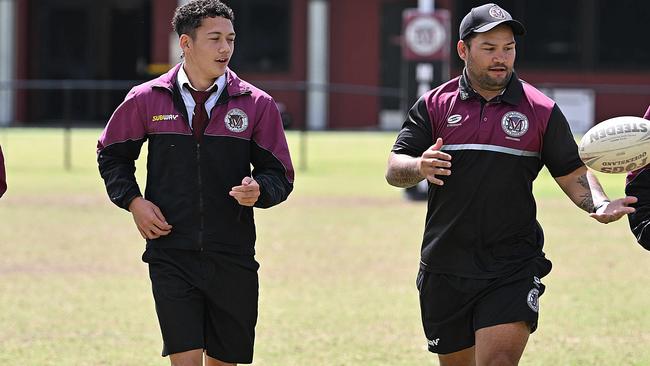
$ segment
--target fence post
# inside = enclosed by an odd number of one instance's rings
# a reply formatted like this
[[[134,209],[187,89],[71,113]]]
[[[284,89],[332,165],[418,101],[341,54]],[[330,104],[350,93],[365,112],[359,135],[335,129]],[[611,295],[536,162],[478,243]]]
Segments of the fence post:
[[[300,132],[300,157],[299,170],[303,172],[307,171],[307,143],[308,129],[306,126],[306,120]]]
[[[64,89],[64,158],[64,169],[69,172],[72,168],[71,157],[71,112],[72,106],[71,89],[69,86],[65,86]]]

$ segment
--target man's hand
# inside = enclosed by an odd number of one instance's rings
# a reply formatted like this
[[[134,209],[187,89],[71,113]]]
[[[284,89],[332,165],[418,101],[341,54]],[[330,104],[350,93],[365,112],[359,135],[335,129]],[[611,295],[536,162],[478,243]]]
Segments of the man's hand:
[[[635,212],[635,209],[633,207],[629,207],[629,205],[637,202],[637,198],[632,196],[629,196],[609,202],[611,203],[606,203],[597,210],[596,213],[591,213],[590,216],[600,222],[606,224],[615,221],[619,219],[625,215]]]
[[[132,200],[129,206],[129,210],[132,214],[137,227],[140,233],[144,239],[155,239],[167,235],[171,232],[172,226],[167,223],[165,218],[159,208],[151,202],[141,197],[137,197]]]
[[[443,140],[439,137],[433,146],[426,150],[418,160],[417,167],[421,176],[426,178],[430,182],[437,185],[442,185],[445,183],[440,179],[436,178],[436,175],[441,175],[448,176],[452,174],[450,169],[451,165],[451,156],[439,150],[443,147]]]
[[[229,193],[229,195],[235,198],[240,205],[252,207],[257,201],[260,195],[260,187],[258,183],[251,177],[244,177],[242,181],[242,185],[237,186],[233,187]]]

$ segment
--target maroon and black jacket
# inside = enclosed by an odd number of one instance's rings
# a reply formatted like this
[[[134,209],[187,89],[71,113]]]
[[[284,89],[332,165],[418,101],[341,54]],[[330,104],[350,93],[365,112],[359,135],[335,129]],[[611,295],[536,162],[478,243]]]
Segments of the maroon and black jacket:
[[[1,198],[6,191],[7,189],[6,179],[6,176],[4,164],[4,159],[1,147],[0,148],[0,196]]]
[[[222,251],[241,254],[254,254],[255,228],[252,208],[239,205],[229,193],[232,187],[240,185],[243,178],[252,175],[260,186],[261,194],[255,206],[264,209],[284,201],[293,189],[294,173],[279,112],[275,103],[269,95],[237,77],[231,70],[227,71],[226,87],[212,111],[200,145],[193,137],[177,82],[180,63],[163,76],[133,88],[111,117],[98,142],[98,166],[111,201],[125,209],[141,192],[134,175],[135,163],[143,143],[148,139],[147,183],[144,197],[158,206],[169,224],[173,226],[170,234],[147,242],[147,247]]]
[[[635,205],[630,205],[637,210],[633,213],[628,215],[629,225],[639,244],[649,251],[650,249],[650,215],[650,165],[628,174],[625,191],[627,195],[637,197],[638,201]],[[650,120],[650,105],[643,118]]]

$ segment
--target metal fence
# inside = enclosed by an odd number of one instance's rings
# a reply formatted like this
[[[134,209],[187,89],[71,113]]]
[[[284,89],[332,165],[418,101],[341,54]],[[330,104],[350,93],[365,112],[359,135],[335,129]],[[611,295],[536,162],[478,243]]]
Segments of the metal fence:
[[[62,116],[54,123],[49,123],[47,127],[57,127],[62,129],[63,135],[63,165],[66,170],[72,169],[72,153],[71,138],[72,128],[79,125],[80,119],[73,114],[74,92],[93,92],[98,91],[119,92],[122,99],[133,86],[143,83],[145,80],[85,80],[64,79],[60,80],[24,80],[0,81],[0,93],[8,91],[14,92],[31,91],[49,91],[62,93]],[[320,84],[304,82],[274,81],[254,81],[253,84],[272,94],[278,91],[304,93],[315,91],[331,94],[343,94],[395,98],[401,100],[406,96],[401,89],[347,84]],[[307,139],[308,125],[307,120],[300,124],[299,169],[303,170],[307,169],[306,161],[307,151]],[[32,126],[43,126],[36,121]]]

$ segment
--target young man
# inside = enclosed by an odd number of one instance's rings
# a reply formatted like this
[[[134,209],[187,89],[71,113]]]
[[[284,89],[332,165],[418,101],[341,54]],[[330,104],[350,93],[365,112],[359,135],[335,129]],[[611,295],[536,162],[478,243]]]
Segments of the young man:
[[[255,233],[253,207],[266,208],[284,201],[292,190],[294,174],[279,112],[273,99],[267,94],[239,78],[228,66],[234,50],[233,11],[218,0],[195,0],[178,8],[172,21],[185,60],[158,78],[133,88],[111,117],[98,143],[98,165],[110,198],[115,204],[131,212],[137,228],[147,243],[142,260],[148,263],[156,309],[164,342],[163,356],[170,355],[171,365],[201,365],[204,356],[207,365],[227,365],[252,362],[258,295],[257,263],[254,258]],[[148,140],[147,185],[143,198],[134,175],[136,161],[144,140]]]
[[[428,209],[417,284],[420,294],[422,320],[430,351],[438,354],[441,365],[517,365],[530,334],[537,328],[539,300],[545,288],[540,279],[550,272],[551,263],[543,254],[543,232],[536,219],[536,207],[532,192],[532,182],[544,165],[573,202],[601,223],[611,222],[635,210],[626,206],[635,200],[632,196],[610,202],[596,179],[581,162],[568,123],[555,103],[533,87],[519,80],[513,69],[515,58],[515,35],[524,35],[525,27],[496,4],[487,4],[471,10],[461,22],[457,52],[466,65],[462,75],[424,94],[411,109],[389,157],[386,179],[392,186],[409,187],[424,179],[429,180]]]
[[[1,147],[0,148],[0,196],[1,198],[6,191],[7,189],[6,179],[6,175],[4,163],[4,159]]]
[[[625,193],[638,197],[638,201],[634,206],[637,212],[628,215],[629,225],[639,244],[645,249],[650,250],[650,230],[646,230],[650,224],[650,166],[646,166],[636,171],[632,172],[627,175]],[[650,104],[643,118],[650,120]]]

